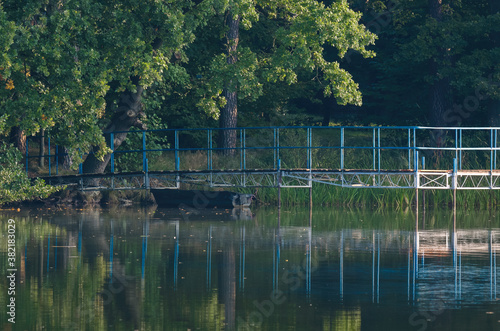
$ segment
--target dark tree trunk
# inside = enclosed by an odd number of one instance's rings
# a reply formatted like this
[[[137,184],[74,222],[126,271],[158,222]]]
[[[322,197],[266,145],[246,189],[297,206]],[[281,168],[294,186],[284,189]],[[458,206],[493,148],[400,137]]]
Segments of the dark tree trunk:
[[[24,156],[26,153],[26,136],[23,130],[22,131],[20,127],[14,127],[11,129],[10,136],[10,140],[14,145],[22,154]]]
[[[324,104],[321,106],[323,115],[322,126],[329,126],[329,124],[331,119],[331,115],[330,108],[326,105]]]
[[[73,159],[72,159],[70,151],[65,147],[62,147],[62,168],[66,170],[71,169],[71,167],[73,163]]]
[[[488,102],[488,109],[489,119],[490,125],[496,127],[500,126],[500,100],[497,99],[493,99]],[[490,0],[490,12],[492,16],[500,12],[500,0]],[[500,47],[500,32],[493,32],[490,37],[492,44],[492,48],[496,48]]]
[[[449,126],[445,119],[445,114],[448,109],[451,109],[452,103],[451,97],[450,82],[448,78],[440,77],[438,61],[448,57],[446,49],[442,48],[439,51],[439,58],[431,59],[430,70],[435,77],[434,83],[431,87],[429,95],[430,100],[430,115],[429,117],[431,126],[439,126],[437,127]],[[430,16],[438,22],[443,21],[443,11],[442,0],[429,0]],[[441,129],[437,131],[433,132],[436,146],[442,146],[443,143],[444,133]]]
[[[431,87],[430,94],[430,121],[432,126],[449,126],[445,119],[446,119],[445,112],[449,109],[451,109],[452,104],[450,94],[450,82],[448,78],[441,78],[437,77],[434,83]],[[431,63],[431,70],[436,76],[438,71],[438,66],[436,62]]]
[[[235,128],[237,125],[237,84],[234,80],[228,81],[224,91],[224,95],[226,99],[226,104],[220,116],[220,128]],[[240,17],[238,16],[234,17],[229,12],[226,23],[229,29],[226,39],[227,39],[227,63],[231,65],[235,64],[237,61],[237,51],[239,40],[239,29]],[[221,135],[221,148],[236,148],[236,130],[222,130]],[[235,149],[223,150],[223,154],[228,155],[234,155]]]
[[[114,134],[113,142],[115,151],[123,142],[127,136],[127,132],[133,127],[145,130],[146,126],[142,123],[141,118],[145,115],[142,111],[142,105],[141,101],[144,88],[140,83],[140,78],[134,75],[131,80],[136,87],[136,92],[128,91],[123,92],[118,103],[118,107],[114,109],[110,124],[105,128],[104,132],[107,146],[110,146],[110,132],[121,131],[125,131],[124,133]],[[94,153],[99,151],[98,147],[94,147],[91,152],[83,163],[82,168],[83,173],[103,173],[111,158],[111,154],[106,154],[102,160],[97,159]],[[163,46],[163,39],[157,38],[152,43],[153,53]]]
[[[321,109],[323,114],[322,126],[329,126],[331,118],[331,116],[337,106],[335,99],[333,97],[329,97],[327,98],[323,98],[322,101]]]
[[[45,132],[43,128],[40,132],[39,151],[39,164],[40,168],[43,168],[45,163]]]
[[[117,107],[114,111],[110,124],[104,129],[107,145],[110,146],[110,134],[106,132],[122,131],[126,132],[114,134],[114,146],[115,150],[121,145],[126,138],[128,132],[131,127],[135,127],[141,129],[146,129],[145,125],[141,122],[141,117],[144,115],[141,109],[141,99],[143,90],[142,86],[139,85],[136,92],[127,91],[123,92]],[[98,147],[94,147],[91,154],[89,154],[83,163],[83,173],[103,173],[112,155],[107,153],[101,161],[94,155],[99,151]]]

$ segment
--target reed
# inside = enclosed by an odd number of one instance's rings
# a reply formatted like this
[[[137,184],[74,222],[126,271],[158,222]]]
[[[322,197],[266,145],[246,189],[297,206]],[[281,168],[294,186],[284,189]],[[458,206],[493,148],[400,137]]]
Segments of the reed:
[[[417,190],[413,189],[385,189],[363,188],[345,188],[321,184],[313,184],[312,193],[312,201],[314,206],[337,206],[361,208],[383,208],[387,207],[404,210],[415,206]],[[481,190],[465,191],[458,190],[456,196],[457,200],[456,204],[459,209],[481,209],[490,208],[495,209],[500,203],[500,192],[496,190]],[[419,206],[428,208],[453,207],[453,191],[449,190],[419,190]],[[281,188],[281,204],[284,206],[305,206],[309,204],[309,189],[305,188],[293,189]],[[258,190],[256,195],[258,203],[266,205],[278,205],[278,188],[264,188]],[[251,190],[245,189],[245,193],[251,193]]]

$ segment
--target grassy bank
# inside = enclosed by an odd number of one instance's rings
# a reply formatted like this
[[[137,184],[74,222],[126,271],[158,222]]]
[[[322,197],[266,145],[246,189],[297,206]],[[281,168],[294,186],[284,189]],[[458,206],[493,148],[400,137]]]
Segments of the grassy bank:
[[[388,207],[401,209],[405,209],[415,205],[416,190],[412,189],[379,189],[357,188],[345,188],[321,184],[313,185],[312,194],[313,204],[317,206],[343,206],[352,207],[375,208]],[[465,208],[494,208],[500,204],[500,191],[483,190],[465,191],[458,190],[457,193],[457,206]],[[419,190],[419,206],[434,207],[451,207],[453,202],[453,191],[449,190]],[[281,188],[281,204],[284,206],[304,205],[309,205],[309,188],[299,189]],[[278,188],[266,188],[257,190],[257,201],[262,204],[278,205]],[[248,190],[245,193],[253,193]]]

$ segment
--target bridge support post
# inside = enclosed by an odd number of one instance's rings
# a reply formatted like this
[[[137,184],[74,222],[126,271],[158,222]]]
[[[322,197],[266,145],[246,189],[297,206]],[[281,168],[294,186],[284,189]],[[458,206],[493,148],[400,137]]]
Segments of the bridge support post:
[[[418,216],[419,202],[419,189],[417,188],[415,192],[415,210]]]
[[[313,205],[312,190],[312,176],[311,169],[309,169],[309,200],[309,205],[311,209]]]
[[[277,174],[278,186],[278,209],[281,209],[281,185],[282,181],[281,170],[281,161],[279,158],[278,160]]]
[[[457,160],[458,159],[454,158],[453,163],[452,183],[453,195],[453,210],[456,210],[456,203],[457,185],[458,187],[457,178]]]
[[[425,190],[422,190],[422,197],[423,211],[424,219],[425,221],[425,217],[426,199],[426,195]],[[425,157],[423,156],[421,157],[422,165],[422,170],[425,170]],[[425,182],[424,183],[425,185]]]
[[[145,162],[145,177],[144,181],[145,187],[148,191],[150,188],[149,173],[148,164],[148,160],[146,157]]]
[[[111,172],[113,174],[111,180],[111,187],[113,191],[115,187],[115,175],[114,177],[115,169],[114,148],[114,133],[110,133],[110,147],[112,151],[111,154],[110,162]]]

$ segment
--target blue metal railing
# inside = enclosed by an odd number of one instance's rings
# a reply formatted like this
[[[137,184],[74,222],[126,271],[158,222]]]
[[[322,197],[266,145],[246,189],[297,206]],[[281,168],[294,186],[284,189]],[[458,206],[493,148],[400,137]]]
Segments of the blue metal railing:
[[[472,127],[420,127],[400,126],[396,127],[350,126],[329,127],[307,126],[281,126],[277,127],[218,128],[173,129],[128,131],[129,135],[139,135],[140,143],[129,150],[116,150],[114,142],[115,135],[126,131],[109,132],[103,133],[109,136],[111,154],[109,171],[113,173],[125,167],[119,162],[122,155],[137,153],[137,164],[142,159],[142,171],[153,170],[149,159],[153,153],[172,154],[173,164],[170,169],[153,169],[184,171],[197,166],[197,170],[214,170],[218,169],[245,170],[258,167],[269,169],[303,168],[312,169],[324,168],[335,169],[369,169],[373,170],[418,169],[420,159],[422,169],[430,170],[445,167],[451,170],[456,158],[458,171],[465,166],[470,168],[495,170],[497,166],[498,132],[500,128]],[[28,140],[25,157],[26,171],[29,171],[30,159],[43,157],[48,159],[48,172],[51,176],[54,161],[57,175],[59,174],[59,160],[62,155],[58,145],[51,146],[51,135],[46,134],[48,145],[48,155],[31,155],[28,150]],[[218,146],[217,140],[223,130],[235,130],[236,143],[233,147],[223,148]],[[206,168],[200,164],[184,164],[180,161],[189,155],[199,153],[206,156]],[[148,136],[169,136],[171,146],[151,146]],[[198,137],[206,132],[206,143]],[[222,158],[219,153],[224,151],[232,151]],[[80,163],[79,174],[83,170]],[[471,157],[470,153],[478,154]]]

